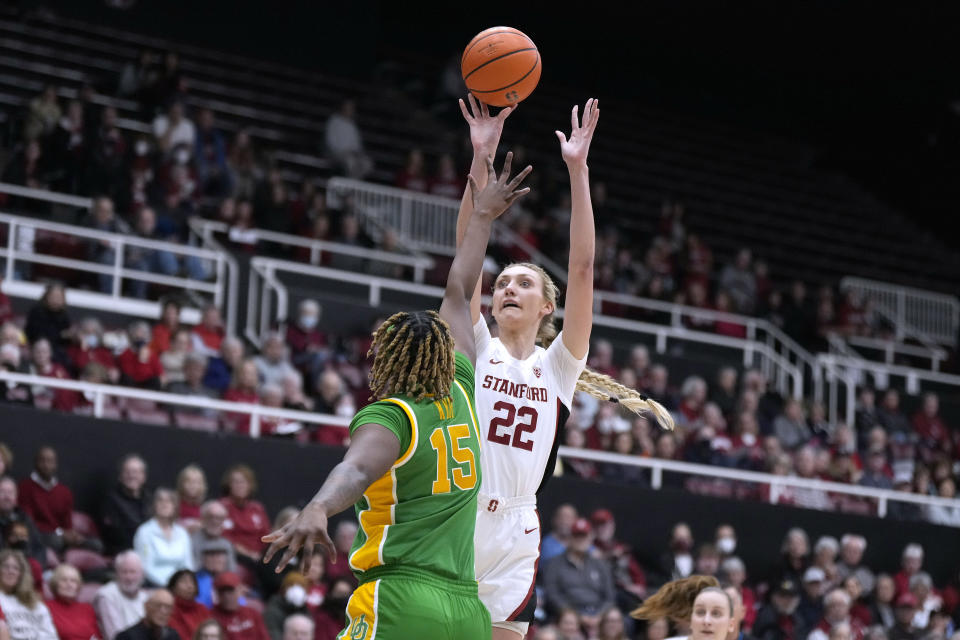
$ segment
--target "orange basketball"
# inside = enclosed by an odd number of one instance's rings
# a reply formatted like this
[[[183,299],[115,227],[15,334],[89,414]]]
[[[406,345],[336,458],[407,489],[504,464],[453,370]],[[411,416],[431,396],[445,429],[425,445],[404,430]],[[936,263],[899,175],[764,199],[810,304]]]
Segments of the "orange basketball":
[[[536,46],[531,39],[519,30],[507,27],[494,27],[481,32],[474,37],[464,51],[461,62],[462,75],[468,89],[477,99],[491,106],[505,107],[518,103],[528,97],[537,86],[541,73],[540,57]]]

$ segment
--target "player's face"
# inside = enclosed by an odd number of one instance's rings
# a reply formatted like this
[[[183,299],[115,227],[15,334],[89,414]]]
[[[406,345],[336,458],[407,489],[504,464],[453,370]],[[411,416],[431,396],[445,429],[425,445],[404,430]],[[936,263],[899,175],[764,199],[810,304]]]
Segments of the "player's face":
[[[725,594],[714,591],[699,594],[695,601],[691,619],[691,640],[722,640],[732,630],[734,622],[731,614],[729,602]]]
[[[505,270],[497,277],[494,287],[492,311],[499,326],[510,329],[520,329],[534,325],[538,325],[541,319],[553,311],[553,305],[545,299],[542,282],[539,274],[528,268],[516,265]]]

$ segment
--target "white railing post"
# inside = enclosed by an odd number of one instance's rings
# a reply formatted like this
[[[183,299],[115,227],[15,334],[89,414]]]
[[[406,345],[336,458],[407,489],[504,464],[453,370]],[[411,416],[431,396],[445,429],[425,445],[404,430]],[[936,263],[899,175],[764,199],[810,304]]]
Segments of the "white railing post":
[[[112,296],[116,298],[121,297],[122,289],[121,275],[123,268],[123,264],[125,244],[120,240],[115,244],[111,243],[115,253],[113,267]]]
[[[97,390],[94,395],[93,412],[94,417],[98,418],[102,418],[103,414],[105,401],[105,397],[103,393]]]
[[[5,271],[6,269],[5,280],[10,281],[14,281],[14,262],[16,258],[16,238],[18,230],[18,226],[14,221],[9,222],[8,239],[8,247],[7,245],[8,256]]]
[[[250,426],[249,424],[250,437],[255,438],[259,438],[261,434],[261,417],[258,410],[254,409],[250,415]]]
[[[654,466],[651,470],[651,487],[656,490],[661,489],[662,485],[662,467],[658,466]]]
[[[877,514],[879,518],[885,518],[887,514],[887,498],[883,496],[878,498],[877,509]]]

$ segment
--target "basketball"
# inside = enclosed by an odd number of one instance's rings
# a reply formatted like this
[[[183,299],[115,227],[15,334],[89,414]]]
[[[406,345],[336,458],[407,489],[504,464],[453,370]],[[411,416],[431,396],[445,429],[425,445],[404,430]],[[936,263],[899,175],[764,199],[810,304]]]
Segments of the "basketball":
[[[541,65],[539,53],[533,41],[521,31],[508,27],[494,27],[478,33],[466,47],[461,60],[462,76],[468,89],[478,100],[492,106],[505,107],[518,103],[527,98],[537,86],[541,73]]]

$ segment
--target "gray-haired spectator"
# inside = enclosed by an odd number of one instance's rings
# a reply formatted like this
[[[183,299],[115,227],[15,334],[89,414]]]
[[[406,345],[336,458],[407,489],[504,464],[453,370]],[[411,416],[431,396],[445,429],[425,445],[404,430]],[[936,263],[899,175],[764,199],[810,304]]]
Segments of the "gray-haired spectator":
[[[341,376],[335,371],[328,369],[318,379],[316,401],[314,410],[318,413],[332,414],[347,417],[351,416],[355,413],[356,407],[352,396],[347,390],[346,385]]]
[[[243,342],[236,337],[228,336],[222,340],[219,353],[210,357],[207,364],[207,369],[204,375],[203,384],[207,387],[222,394],[227,390],[230,385],[235,370],[245,359],[245,350]]]
[[[314,405],[313,400],[306,396],[303,387],[303,376],[297,371],[291,371],[284,376],[282,384],[283,394],[283,406],[289,409],[307,411],[312,410]]]
[[[692,426],[701,420],[705,403],[707,398],[707,385],[704,379],[698,376],[689,376],[684,381],[681,388],[681,401],[677,410],[678,425]]]
[[[295,370],[287,358],[287,348],[285,344],[283,335],[277,332],[270,332],[264,338],[261,355],[254,358],[261,384],[281,386],[285,375]]]
[[[751,268],[752,255],[749,249],[744,248],[739,250],[734,261],[726,266],[721,273],[719,283],[719,288],[730,296],[736,312],[748,314],[752,313],[756,304],[756,277]]]
[[[914,543],[910,543],[904,547],[901,557],[901,570],[894,577],[898,597],[910,591],[909,586],[910,580],[914,574],[918,573],[922,568],[924,560],[924,549],[920,544]]]
[[[314,640],[314,635],[315,623],[311,618],[306,615],[300,614],[293,614],[285,619],[283,627],[283,631],[282,640]]]
[[[833,586],[839,583],[840,579],[837,572],[837,566],[836,562],[838,557],[840,545],[837,539],[831,536],[823,536],[818,539],[814,545],[813,552],[812,565],[821,569],[824,573],[827,582],[827,586]]]
[[[263,416],[261,420],[261,433],[265,435],[286,436],[295,434],[303,429],[302,423],[287,418]],[[268,383],[261,386],[260,391],[260,404],[265,407],[280,409],[284,408],[284,390],[280,384]]]
[[[117,359],[121,375],[120,380],[123,385],[159,389],[164,385],[164,371],[157,352],[150,347],[151,331],[149,325],[142,321],[137,321],[130,324],[128,330],[129,346]]]
[[[849,634],[850,640],[862,640],[864,632],[862,624],[850,615],[850,610],[853,603],[850,595],[842,589],[836,588],[829,592],[824,598],[824,613],[822,618],[808,636],[808,640],[829,640],[835,627],[845,624],[849,624],[851,629]]]
[[[361,133],[356,123],[356,106],[353,100],[345,100],[338,111],[331,115],[326,124],[325,137],[326,148],[331,158],[348,177],[362,179],[369,174],[373,167],[373,162],[364,149]]]
[[[782,413],[775,418],[773,424],[774,435],[778,438],[785,449],[793,451],[810,440],[812,433],[806,422],[802,405],[799,400],[791,398],[786,401]]]
[[[914,629],[923,630],[927,629],[930,623],[932,613],[940,609],[943,604],[943,599],[933,591],[933,581],[928,573],[921,571],[913,575],[909,581],[909,593],[913,595],[916,600],[918,608],[913,620]]]
[[[876,584],[875,574],[863,563],[863,555],[867,546],[867,542],[864,536],[852,534],[845,534],[841,539],[840,561],[837,566],[837,574],[841,581],[852,575],[857,578],[862,587],[864,594],[871,594]]]
[[[218,399],[219,395],[216,391],[206,386],[203,381],[207,366],[207,357],[198,353],[187,353],[183,359],[183,380],[169,384],[166,388],[168,392],[184,395]],[[181,412],[198,413],[213,416],[217,414],[214,410],[190,407],[176,406],[176,410]]]
[[[93,604],[100,625],[103,631],[105,640],[113,640],[119,632],[137,623],[143,618],[145,611],[145,604],[149,596],[143,588],[144,574],[139,556],[134,551],[126,551],[117,555],[114,561],[116,578],[99,589],[94,598]]]
[[[203,567],[203,554],[213,552],[223,552],[227,557],[224,571],[236,571],[236,556],[233,544],[222,535],[228,518],[227,508],[217,500],[206,501],[201,507],[200,518],[200,528],[192,535],[191,540],[195,567]]]

